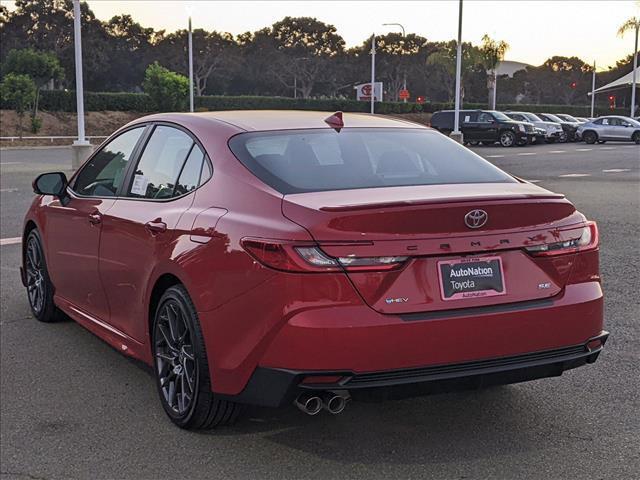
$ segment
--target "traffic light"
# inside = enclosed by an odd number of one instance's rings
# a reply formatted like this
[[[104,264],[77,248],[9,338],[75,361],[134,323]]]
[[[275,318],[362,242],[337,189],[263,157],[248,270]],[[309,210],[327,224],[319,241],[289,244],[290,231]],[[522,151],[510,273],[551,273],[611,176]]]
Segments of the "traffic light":
[[[570,83],[570,87],[573,89],[575,89],[577,87],[577,83],[578,82],[574,81]]]
[[[614,95],[610,95],[608,98],[609,102],[609,108],[612,110],[616,108],[616,101],[615,103],[616,98]]]

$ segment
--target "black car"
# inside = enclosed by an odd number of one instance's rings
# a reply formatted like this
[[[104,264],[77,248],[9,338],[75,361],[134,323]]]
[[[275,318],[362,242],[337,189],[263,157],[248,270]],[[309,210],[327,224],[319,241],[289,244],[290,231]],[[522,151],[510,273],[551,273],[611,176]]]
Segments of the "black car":
[[[501,112],[490,110],[460,110],[459,115],[460,129],[463,134],[465,142],[472,144],[482,143],[491,144],[498,142],[505,147],[510,147],[516,145],[525,145],[533,141],[536,134],[534,126],[530,123],[514,121]],[[454,110],[449,110],[435,112],[431,119],[431,126],[448,136],[454,130]]]
[[[563,119],[553,114],[545,113],[536,113],[536,115],[545,121],[554,122],[560,124],[563,130],[566,135],[566,141],[577,141],[576,132],[580,123],[576,122],[570,122]]]

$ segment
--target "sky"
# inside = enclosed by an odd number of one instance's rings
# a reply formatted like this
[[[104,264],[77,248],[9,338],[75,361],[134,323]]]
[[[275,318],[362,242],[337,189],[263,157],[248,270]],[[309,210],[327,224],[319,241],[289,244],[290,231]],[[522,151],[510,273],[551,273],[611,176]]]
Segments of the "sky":
[[[186,27],[189,11],[193,18],[193,28],[224,31],[234,34],[257,30],[288,16],[311,16],[335,26],[348,47],[358,45],[373,33],[380,34],[400,30],[395,26],[383,26],[382,23],[401,23],[408,33],[416,33],[432,41],[449,40],[457,37],[458,1],[268,1],[174,1],[130,0],[126,1],[88,0],[89,5],[99,19],[106,20],[117,14],[129,14],[142,25],[172,31]],[[498,40],[504,40],[511,45],[505,59],[539,65],[552,55],[577,56],[590,63],[595,60],[599,71],[615,65],[615,61],[633,52],[634,36],[631,31],[621,38],[616,35],[618,27],[632,16],[640,17],[640,0],[596,0],[588,1],[538,0],[487,1],[479,0],[465,0],[463,10],[463,40],[478,44],[485,33]],[[12,6],[14,2],[2,0],[2,4]]]

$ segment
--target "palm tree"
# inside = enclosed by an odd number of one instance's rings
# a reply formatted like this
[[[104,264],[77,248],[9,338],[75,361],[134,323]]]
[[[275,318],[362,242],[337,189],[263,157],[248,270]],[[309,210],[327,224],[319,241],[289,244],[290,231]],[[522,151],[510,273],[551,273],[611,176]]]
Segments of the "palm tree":
[[[483,59],[483,64],[488,74],[488,79],[487,84],[491,97],[492,108],[494,111],[496,107],[497,85],[497,66],[499,62],[503,60],[507,50],[510,48],[509,44],[504,41],[496,41],[486,34],[482,38],[482,42],[481,51]]]
[[[633,60],[632,87],[631,104],[631,117],[634,117],[635,113],[635,104],[636,82],[637,59],[638,53],[638,35],[640,27],[640,19],[633,17],[626,21],[623,25],[621,25],[617,32],[619,36],[623,36],[628,31],[635,30],[635,42]]]

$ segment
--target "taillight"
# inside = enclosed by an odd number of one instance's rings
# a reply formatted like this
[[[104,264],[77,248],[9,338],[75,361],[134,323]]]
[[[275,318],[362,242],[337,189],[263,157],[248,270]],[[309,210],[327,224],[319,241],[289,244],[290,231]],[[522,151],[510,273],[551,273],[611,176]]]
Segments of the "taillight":
[[[355,256],[341,257],[330,257],[315,245],[302,246],[287,242],[281,242],[270,240],[246,239],[241,242],[244,249],[258,261],[268,267],[283,271],[304,272],[358,271],[382,271],[391,270],[401,267],[409,257],[402,256],[360,257]]]
[[[526,247],[525,248],[527,252],[534,256],[550,256],[574,253],[581,251],[592,250],[598,248],[598,232],[596,222],[588,222],[586,226],[583,228],[579,237],[565,241]]]

